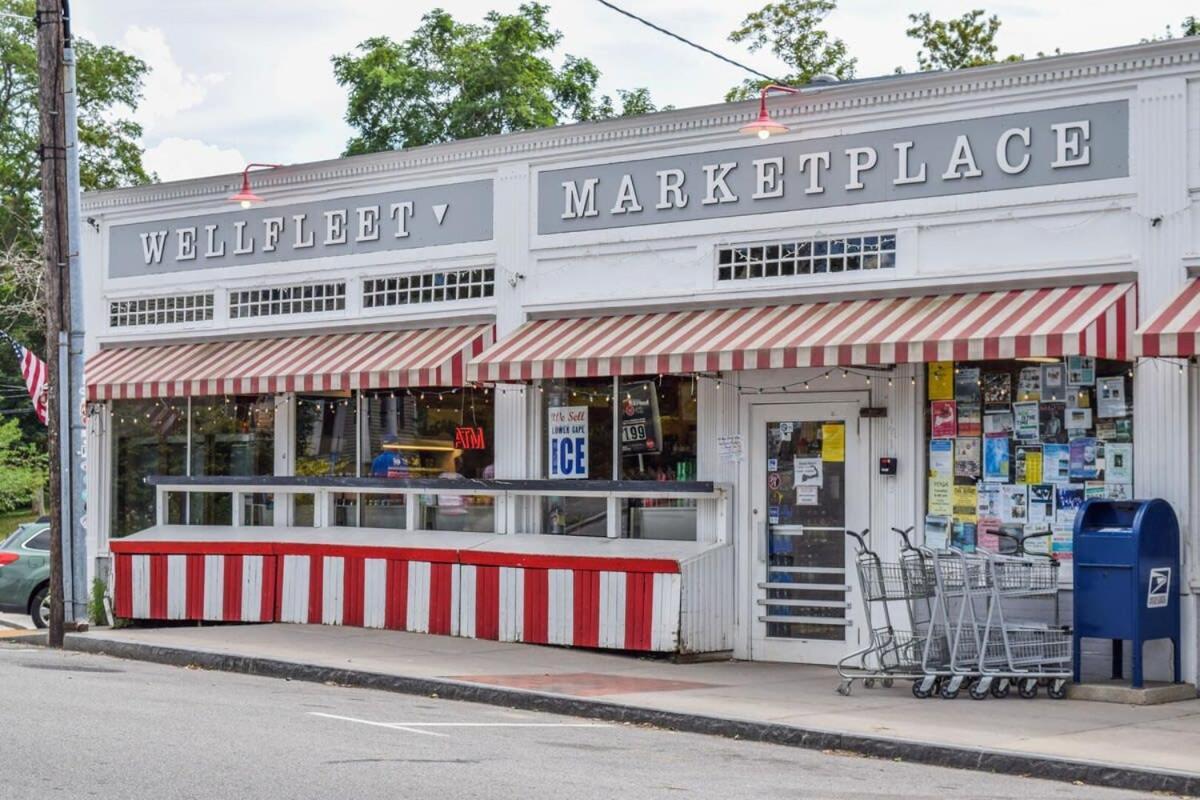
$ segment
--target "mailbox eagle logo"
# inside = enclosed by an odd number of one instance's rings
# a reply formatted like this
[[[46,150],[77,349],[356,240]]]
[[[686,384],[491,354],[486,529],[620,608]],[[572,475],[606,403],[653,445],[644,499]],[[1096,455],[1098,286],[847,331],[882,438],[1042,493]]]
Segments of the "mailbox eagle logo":
[[[1153,568],[1150,572],[1148,585],[1147,608],[1155,608],[1164,607],[1168,605],[1171,576],[1171,568]]]

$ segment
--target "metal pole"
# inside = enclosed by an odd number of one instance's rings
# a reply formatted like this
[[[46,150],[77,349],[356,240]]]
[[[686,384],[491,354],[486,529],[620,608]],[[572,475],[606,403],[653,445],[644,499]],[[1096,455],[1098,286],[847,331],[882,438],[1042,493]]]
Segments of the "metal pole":
[[[67,345],[62,318],[70,313],[63,301],[63,284],[67,279],[65,134],[63,109],[62,18],[60,0],[38,0],[36,21],[39,82],[39,117],[43,219],[43,249],[46,278],[47,317],[46,324],[48,391],[47,404],[50,515],[50,597],[49,644],[60,648],[63,641],[63,502],[63,477],[61,471],[69,462],[69,450],[64,464],[62,442],[64,432],[69,442],[69,417],[64,421],[62,411],[62,394],[68,393],[64,357]]]
[[[76,63],[71,32],[69,0],[62,0],[65,76],[64,97],[66,152],[69,317],[66,321],[68,345],[68,391],[63,393],[62,400],[69,418],[69,469],[64,476],[64,505],[70,525],[64,524],[64,615],[68,621],[87,621],[88,577],[86,515],[85,439],[86,433],[82,411],[86,400],[83,383],[84,367],[84,316],[83,303],[84,287],[80,254],[81,236],[81,197],[77,118]]]

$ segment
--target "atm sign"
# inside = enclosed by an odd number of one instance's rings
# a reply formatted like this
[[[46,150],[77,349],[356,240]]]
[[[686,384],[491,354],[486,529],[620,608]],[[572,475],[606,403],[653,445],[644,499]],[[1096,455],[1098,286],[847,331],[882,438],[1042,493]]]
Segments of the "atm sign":
[[[455,448],[462,450],[481,450],[486,448],[486,443],[484,431],[482,427],[460,426],[455,429]]]

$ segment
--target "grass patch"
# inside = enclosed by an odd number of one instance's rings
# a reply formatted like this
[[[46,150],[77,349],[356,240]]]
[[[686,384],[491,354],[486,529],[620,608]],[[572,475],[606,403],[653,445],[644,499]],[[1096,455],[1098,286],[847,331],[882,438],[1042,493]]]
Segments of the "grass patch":
[[[7,537],[19,525],[28,522],[35,521],[39,515],[34,512],[31,508],[25,508],[12,511],[0,513],[0,539]]]

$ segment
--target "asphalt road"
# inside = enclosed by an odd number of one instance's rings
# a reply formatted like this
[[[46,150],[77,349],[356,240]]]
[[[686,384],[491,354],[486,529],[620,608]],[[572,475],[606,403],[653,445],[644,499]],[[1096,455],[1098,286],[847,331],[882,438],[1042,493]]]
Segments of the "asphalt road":
[[[553,798],[557,800],[678,797],[765,798],[1083,798],[1109,800],[1153,795],[855,757],[428,698],[132,662],[0,643],[0,698],[4,731],[0,739],[0,796],[50,798],[234,798],[252,800],[330,798]]]

